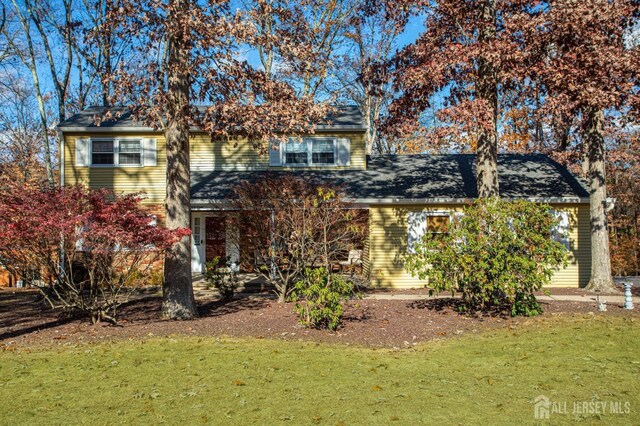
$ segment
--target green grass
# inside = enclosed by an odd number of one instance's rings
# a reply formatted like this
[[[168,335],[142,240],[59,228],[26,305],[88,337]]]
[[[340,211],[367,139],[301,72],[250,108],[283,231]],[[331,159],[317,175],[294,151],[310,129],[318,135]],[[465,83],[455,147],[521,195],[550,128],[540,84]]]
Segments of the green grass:
[[[566,401],[569,415],[551,414],[552,425],[580,420],[588,424],[636,424],[640,419],[640,329],[636,320],[618,318],[578,317],[533,321],[515,330],[504,330],[422,345],[410,351],[376,350],[319,344],[255,340],[172,338],[48,349],[7,351],[0,353],[0,424],[232,424],[434,424],[535,424],[532,400],[542,393],[554,401]],[[605,415],[572,415],[574,401],[628,401],[631,412],[621,415],[610,414],[608,405]]]

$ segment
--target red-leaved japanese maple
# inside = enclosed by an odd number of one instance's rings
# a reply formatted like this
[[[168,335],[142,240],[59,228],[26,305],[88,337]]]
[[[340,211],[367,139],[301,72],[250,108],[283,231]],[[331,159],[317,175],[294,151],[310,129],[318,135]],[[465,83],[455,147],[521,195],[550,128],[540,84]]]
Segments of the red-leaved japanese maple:
[[[51,189],[43,189],[18,185],[5,185],[0,192],[0,260],[10,271],[34,283],[40,284],[43,294],[52,307],[81,313],[90,317],[93,323],[100,321],[116,322],[118,308],[139,285],[146,283],[154,263],[161,260],[165,251],[190,232],[188,229],[169,230],[155,224],[155,217],[141,205],[141,198],[136,195],[119,196],[108,190],[93,190],[80,186]]]

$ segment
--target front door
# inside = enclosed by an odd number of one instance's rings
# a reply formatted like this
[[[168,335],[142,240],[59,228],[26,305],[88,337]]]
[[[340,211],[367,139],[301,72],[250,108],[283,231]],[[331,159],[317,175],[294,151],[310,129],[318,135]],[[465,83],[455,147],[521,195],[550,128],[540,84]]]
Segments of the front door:
[[[216,257],[221,257],[221,262],[225,262],[226,252],[226,240],[225,235],[226,231],[225,226],[225,218],[217,216],[210,216],[205,218],[205,256],[206,262],[210,262]]]

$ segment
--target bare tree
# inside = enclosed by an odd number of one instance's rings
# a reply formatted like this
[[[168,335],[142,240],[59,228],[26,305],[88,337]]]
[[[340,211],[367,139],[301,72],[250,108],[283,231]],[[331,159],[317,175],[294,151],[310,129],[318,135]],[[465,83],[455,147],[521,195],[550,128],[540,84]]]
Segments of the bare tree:
[[[333,65],[332,78],[325,81],[328,91],[337,93],[340,99],[355,103],[362,113],[368,130],[366,134],[367,154],[377,153],[382,154],[388,154],[397,151],[397,147],[387,139],[379,136],[378,123],[392,98],[392,88],[388,74],[374,72],[389,59],[397,47],[397,38],[402,28],[392,16],[386,17],[383,9],[374,5],[366,5],[362,4],[349,22],[346,39],[346,53],[340,55]]]
[[[338,54],[345,42],[350,20],[354,17],[359,1],[355,0],[301,0],[293,2],[282,0],[262,0],[245,6],[258,30],[253,42],[257,49],[261,63],[267,74],[277,73],[297,87],[299,95],[325,98],[332,95],[322,90],[324,81],[329,78]],[[305,51],[296,51],[289,48],[295,44],[304,44]]]
[[[13,6],[12,15],[16,20],[18,25],[9,27],[5,26],[3,33],[8,45],[12,52],[28,70],[32,78],[34,93],[37,103],[40,121],[40,136],[43,142],[44,150],[44,161],[46,169],[47,179],[52,187],[54,184],[54,180],[52,158],[52,151],[49,136],[49,126],[43,84],[41,83],[38,65],[39,60],[39,56],[36,49],[34,32],[29,9],[25,5],[21,4],[16,0],[11,0]]]

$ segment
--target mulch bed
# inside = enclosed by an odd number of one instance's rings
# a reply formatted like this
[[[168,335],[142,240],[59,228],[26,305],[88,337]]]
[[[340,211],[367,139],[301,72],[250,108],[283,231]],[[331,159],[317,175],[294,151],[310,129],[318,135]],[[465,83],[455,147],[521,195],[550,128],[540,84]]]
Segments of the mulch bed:
[[[291,303],[279,304],[267,294],[244,295],[228,303],[210,298],[198,299],[200,318],[190,321],[165,321],[158,319],[162,298],[156,295],[139,297],[121,308],[119,326],[102,324],[92,325],[85,319],[68,318],[58,312],[46,308],[39,299],[37,292],[32,290],[14,291],[0,289],[0,347],[53,345],[72,343],[134,339],[164,336],[215,336],[246,337],[323,342],[372,347],[405,348],[426,341],[494,329],[513,327],[531,320],[500,315],[483,314],[474,316],[460,314],[454,309],[455,299],[419,300],[363,300],[352,303],[347,309],[343,325],[337,332],[306,329],[299,325]],[[568,314],[621,315],[639,317],[638,310],[628,311],[617,305],[609,304],[607,313],[598,313],[594,303],[554,301],[543,303],[544,311],[542,318]]]

